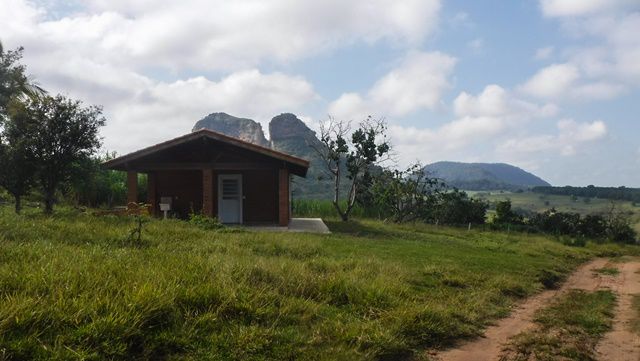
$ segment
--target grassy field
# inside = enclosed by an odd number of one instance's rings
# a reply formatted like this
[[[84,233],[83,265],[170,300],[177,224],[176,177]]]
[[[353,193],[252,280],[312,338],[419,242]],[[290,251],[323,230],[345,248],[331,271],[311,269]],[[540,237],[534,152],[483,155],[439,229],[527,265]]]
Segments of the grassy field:
[[[587,201],[583,198],[572,199],[570,196],[552,195],[548,195],[529,192],[518,193],[503,191],[493,191],[489,192],[467,192],[475,197],[483,198],[491,202],[503,201],[509,199],[512,203],[513,209],[537,212],[542,212],[549,209],[554,208],[559,211],[579,213],[584,215],[598,213],[605,214],[610,211],[612,204],[615,204],[615,210],[629,213],[635,229],[640,233],[640,206],[634,206],[631,202],[625,201],[613,201],[606,199],[602,199],[592,198]]]
[[[444,347],[457,340],[477,336],[490,321],[506,315],[515,301],[556,284],[577,265],[594,255],[637,253],[637,247],[589,244],[583,248],[568,247],[543,236],[473,231],[424,225],[391,225],[373,221],[327,222],[334,234],[326,235],[254,232],[231,229],[208,231],[183,221],[153,220],[145,225],[141,244],[125,240],[134,224],[129,218],[103,217],[67,210],[48,218],[34,211],[16,217],[9,207],[0,207],[0,359],[13,360],[77,359],[256,360],[276,359],[323,360],[425,359],[425,349]]]

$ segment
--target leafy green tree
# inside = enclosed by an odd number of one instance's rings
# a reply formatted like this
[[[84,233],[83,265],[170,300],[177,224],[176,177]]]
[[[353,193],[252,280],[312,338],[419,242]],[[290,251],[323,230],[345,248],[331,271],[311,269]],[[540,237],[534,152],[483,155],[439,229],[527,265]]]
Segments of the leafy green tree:
[[[321,145],[312,146],[322,161],[326,173],[333,181],[333,192],[334,196],[332,202],[337,212],[343,221],[348,221],[358,196],[362,191],[365,185],[370,181],[372,168],[389,158],[391,148],[386,138],[386,124],[383,119],[374,119],[368,116],[355,131],[351,132],[349,123],[330,118],[327,123],[321,124],[320,131],[320,137]],[[341,182],[344,178],[342,172],[346,173],[348,185],[348,193],[345,198],[346,206],[341,201]]]
[[[27,194],[34,184],[35,166],[34,158],[25,138],[21,136],[20,129],[15,129],[10,122],[0,137],[0,184],[6,191],[14,197],[15,212],[20,214],[22,207],[21,198]]]
[[[20,63],[23,51],[22,47],[15,50],[5,50],[0,41],[0,125],[5,121],[8,116],[8,109],[9,105],[12,100],[23,100],[29,97],[32,98],[46,93],[41,87],[30,79],[26,73],[26,67]]]
[[[126,173],[107,169],[101,166],[103,162],[116,157],[115,152],[102,155],[89,157],[81,159],[72,165],[71,174],[70,178],[66,183],[64,188],[65,198],[71,199],[78,205],[82,205],[93,207],[105,206],[110,208],[115,204],[122,204],[126,203]],[[139,186],[144,184],[139,181]]]
[[[496,215],[494,219],[494,223],[499,224],[523,224],[523,217],[516,213],[512,209],[512,204],[510,200],[506,200],[504,201],[500,201],[496,203]]]
[[[486,214],[489,204],[484,200],[469,197],[466,192],[453,189],[454,190],[440,193],[437,198],[436,203],[433,208],[429,221],[433,223],[455,225],[465,225],[470,223],[475,224],[485,224]]]
[[[101,108],[96,106],[83,107],[80,101],[68,99],[60,94],[54,97],[48,96],[39,97],[25,101],[11,118],[9,122],[18,123],[14,125],[24,130],[24,136],[34,160],[37,171],[37,177],[45,199],[45,213],[52,213],[54,204],[56,192],[64,182],[69,181],[73,174],[72,169],[74,164],[94,154],[101,144],[98,131],[105,123]]]
[[[0,41],[0,170],[0,186],[6,189],[13,197],[15,201],[15,213],[20,213],[22,207],[21,202],[22,197],[32,188],[35,169],[33,159],[33,155],[23,132],[24,130],[7,123],[12,107],[14,107],[21,101],[44,94],[44,90],[30,80],[26,73],[26,67],[20,63],[22,56],[23,48],[6,51]]]
[[[427,214],[433,206],[436,195],[444,188],[444,184],[435,179],[427,177],[420,164],[416,164],[409,166],[405,171],[387,169],[383,170],[373,177],[372,184],[368,193],[370,193],[371,205],[381,210],[384,214],[389,216],[396,223],[425,219]]]

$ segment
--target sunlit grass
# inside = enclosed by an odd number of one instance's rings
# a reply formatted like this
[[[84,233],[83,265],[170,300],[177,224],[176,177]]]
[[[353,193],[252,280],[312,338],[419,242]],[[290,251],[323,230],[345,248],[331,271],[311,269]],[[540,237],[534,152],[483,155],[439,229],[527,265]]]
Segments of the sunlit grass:
[[[142,243],[124,242],[134,222],[129,218],[99,217],[64,209],[49,218],[34,210],[18,217],[7,207],[0,207],[0,356],[9,359],[113,359],[261,360],[265,359],[340,360],[422,357],[424,348],[444,347],[459,339],[477,336],[492,319],[505,316],[515,301],[557,283],[577,265],[595,254],[623,254],[635,251],[636,247],[590,244],[584,248],[568,247],[542,236],[475,231],[417,224],[393,225],[371,220],[352,222],[327,221],[333,235],[208,230],[179,220],[153,220],[145,225]]]

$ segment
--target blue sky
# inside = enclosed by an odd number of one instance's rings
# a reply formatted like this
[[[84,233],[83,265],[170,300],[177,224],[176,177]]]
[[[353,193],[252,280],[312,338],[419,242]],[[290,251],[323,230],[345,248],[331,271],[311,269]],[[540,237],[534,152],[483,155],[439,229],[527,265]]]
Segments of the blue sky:
[[[426,163],[440,160],[506,162],[526,168],[556,185],[615,185],[640,186],[640,121],[640,36],[640,3],[636,0],[559,0],[493,1],[387,0],[322,1],[270,0],[217,1],[121,0],[54,1],[0,0],[0,38],[7,47],[24,46],[27,68],[45,88],[103,106],[109,123],[103,130],[104,148],[124,153],[188,132],[195,121],[209,113],[221,111],[258,120],[265,128],[271,118],[282,112],[294,112],[313,129],[330,115],[340,119],[356,121],[369,114],[387,119],[400,167],[417,160]]]

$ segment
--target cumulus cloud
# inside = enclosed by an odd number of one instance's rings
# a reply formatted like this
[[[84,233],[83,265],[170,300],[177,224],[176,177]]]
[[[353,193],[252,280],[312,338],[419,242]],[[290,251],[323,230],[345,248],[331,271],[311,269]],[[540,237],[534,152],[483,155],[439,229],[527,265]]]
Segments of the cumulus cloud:
[[[574,83],[579,77],[579,71],[577,67],[571,64],[554,64],[540,70],[520,87],[525,93],[542,98],[555,98],[564,94]]]
[[[443,93],[450,88],[449,77],[456,63],[456,59],[446,54],[438,52],[411,52],[402,59],[399,65],[375,82],[365,96],[355,93],[347,93],[343,94],[329,105],[329,114],[339,118],[348,119],[357,119],[372,114],[380,116],[403,116],[422,109],[434,109],[440,104]]]
[[[107,125],[102,133],[105,138],[105,147],[123,152],[134,150],[142,144],[152,144],[190,131],[196,120],[214,111],[225,111],[236,115],[254,118],[266,125],[272,115],[286,111],[300,111],[304,106],[318,97],[311,84],[301,77],[276,72],[265,74],[256,69],[234,72],[218,80],[212,80],[202,76],[173,81],[158,81],[130,71],[124,71],[112,66],[73,59],[66,63],[59,63],[57,71],[42,77],[43,83],[50,84],[48,90],[54,93],[61,92],[90,103],[103,105],[108,119]],[[128,134],[136,136],[123,136]]]
[[[194,121],[212,111],[225,111],[265,122],[277,112],[292,111],[304,114],[305,107],[319,99],[311,84],[300,76],[276,72],[263,72],[258,70],[263,63],[279,65],[359,43],[371,44],[383,42],[399,49],[416,47],[432,34],[437,24],[441,5],[439,0],[375,0],[303,2],[292,0],[259,1],[253,0],[240,2],[192,0],[178,2],[167,0],[155,1],[94,0],[71,3],[72,12],[58,13],[55,6],[47,2],[32,2],[25,0],[4,0],[0,14],[0,32],[5,47],[26,46],[25,61],[30,71],[43,86],[53,93],[61,92],[90,103],[103,104],[109,121],[103,132],[107,148],[124,151],[189,131]],[[348,94],[339,101],[340,107],[354,112],[372,102],[394,115],[436,106],[444,89],[448,87],[447,78],[456,60],[444,54],[411,52],[398,65],[376,83],[362,101]],[[134,132],[136,145],[121,135]]]
[[[264,61],[284,62],[311,56],[329,50],[359,42],[373,43],[383,41],[406,46],[418,44],[431,34],[437,24],[440,7],[440,0],[378,0],[301,2],[293,0],[276,0],[267,2],[256,0],[238,2],[194,0],[180,1],[89,1],[80,3],[83,8],[78,13],[51,20],[46,10],[24,0],[5,0],[0,18],[0,32],[5,38],[39,52],[53,46],[68,53],[80,54],[112,63],[123,63],[140,67],[151,65],[171,69],[236,70],[255,66]]]
[[[396,148],[401,156],[400,163],[405,164],[412,162],[417,154],[424,160],[450,159],[456,152],[465,153],[479,144],[494,144],[497,140],[526,125],[527,121],[534,118],[547,118],[555,115],[558,111],[557,107],[552,104],[539,105],[521,100],[516,97],[509,91],[497,85],[493,84],[485,87],[483,91],[476,95],[463,92],[454,100],[454,111],[456,118],[437,127],[433,128],[404,127],[399,125],[390,126],[390,135]],[[478,155],[476,151],[472,154]]]
[[[630,89],[640,87],[640,39],[637,35],[640,31],[640,3],[635,0],[539,0],[544,15],[557,18],[568,36],[588,40],[580,45],[571,47],[562,52],[565,63],[555,64],[541,69],[522,85],[521,89],[531,95],[543,98],[558,97],[576,100],[609,99],[614,98]],[[546,58],[546,48],[538,51],[536,58]]]
[[[499,146],[498,151],[502,153],[511,155],[550,152],[558,153],[564,156],[571,156],[576,154],[577,150],[581,145],[598,140],[606,136],[607,132],[607,128],[604,122],[599,120],[590,122],[579,123],[572,119],[563,119],[557,122],[558,133],[554,135],[547,134],[543,135],[521,137],[509,140]]]
[[[604,12],[608,12],[631,8],[640,8],[640,6],[636,0],[541,0],[540,5],[545,16],[554,17],[570,17],[590,15],[596,14]]]
[[[454,111],[457,116],[482,116],[501,117],[525,119],[532,117],[547,117],[555,115],[558,110],[556,106],[552,104],[539,105],[516,98],[503,88],[496,84],[492,84],[485,87],[483,91],[476,96],[463,92],[454,100]]]
[[[156,82],[138,92],[139,96],[125,101],[112,112],[113,126],[106,130],[107,139],[118,139],[118,145],[130,150],[136,147],[135,141],[146,139],[151,143],[169,138],[190,131],[195,121],[214,111],[222,110],[237,115],[252,118],[262,123],[265,130],[271,116],[281,112],[301,110],[302,106],[317,97],[311,85],[303,78],[277,73],[264,74],[254,69],[233,73],[217,81],[213,81],[201,76],[173,82]],[[122,129],[139,130],[137,140],[123,140]]]

